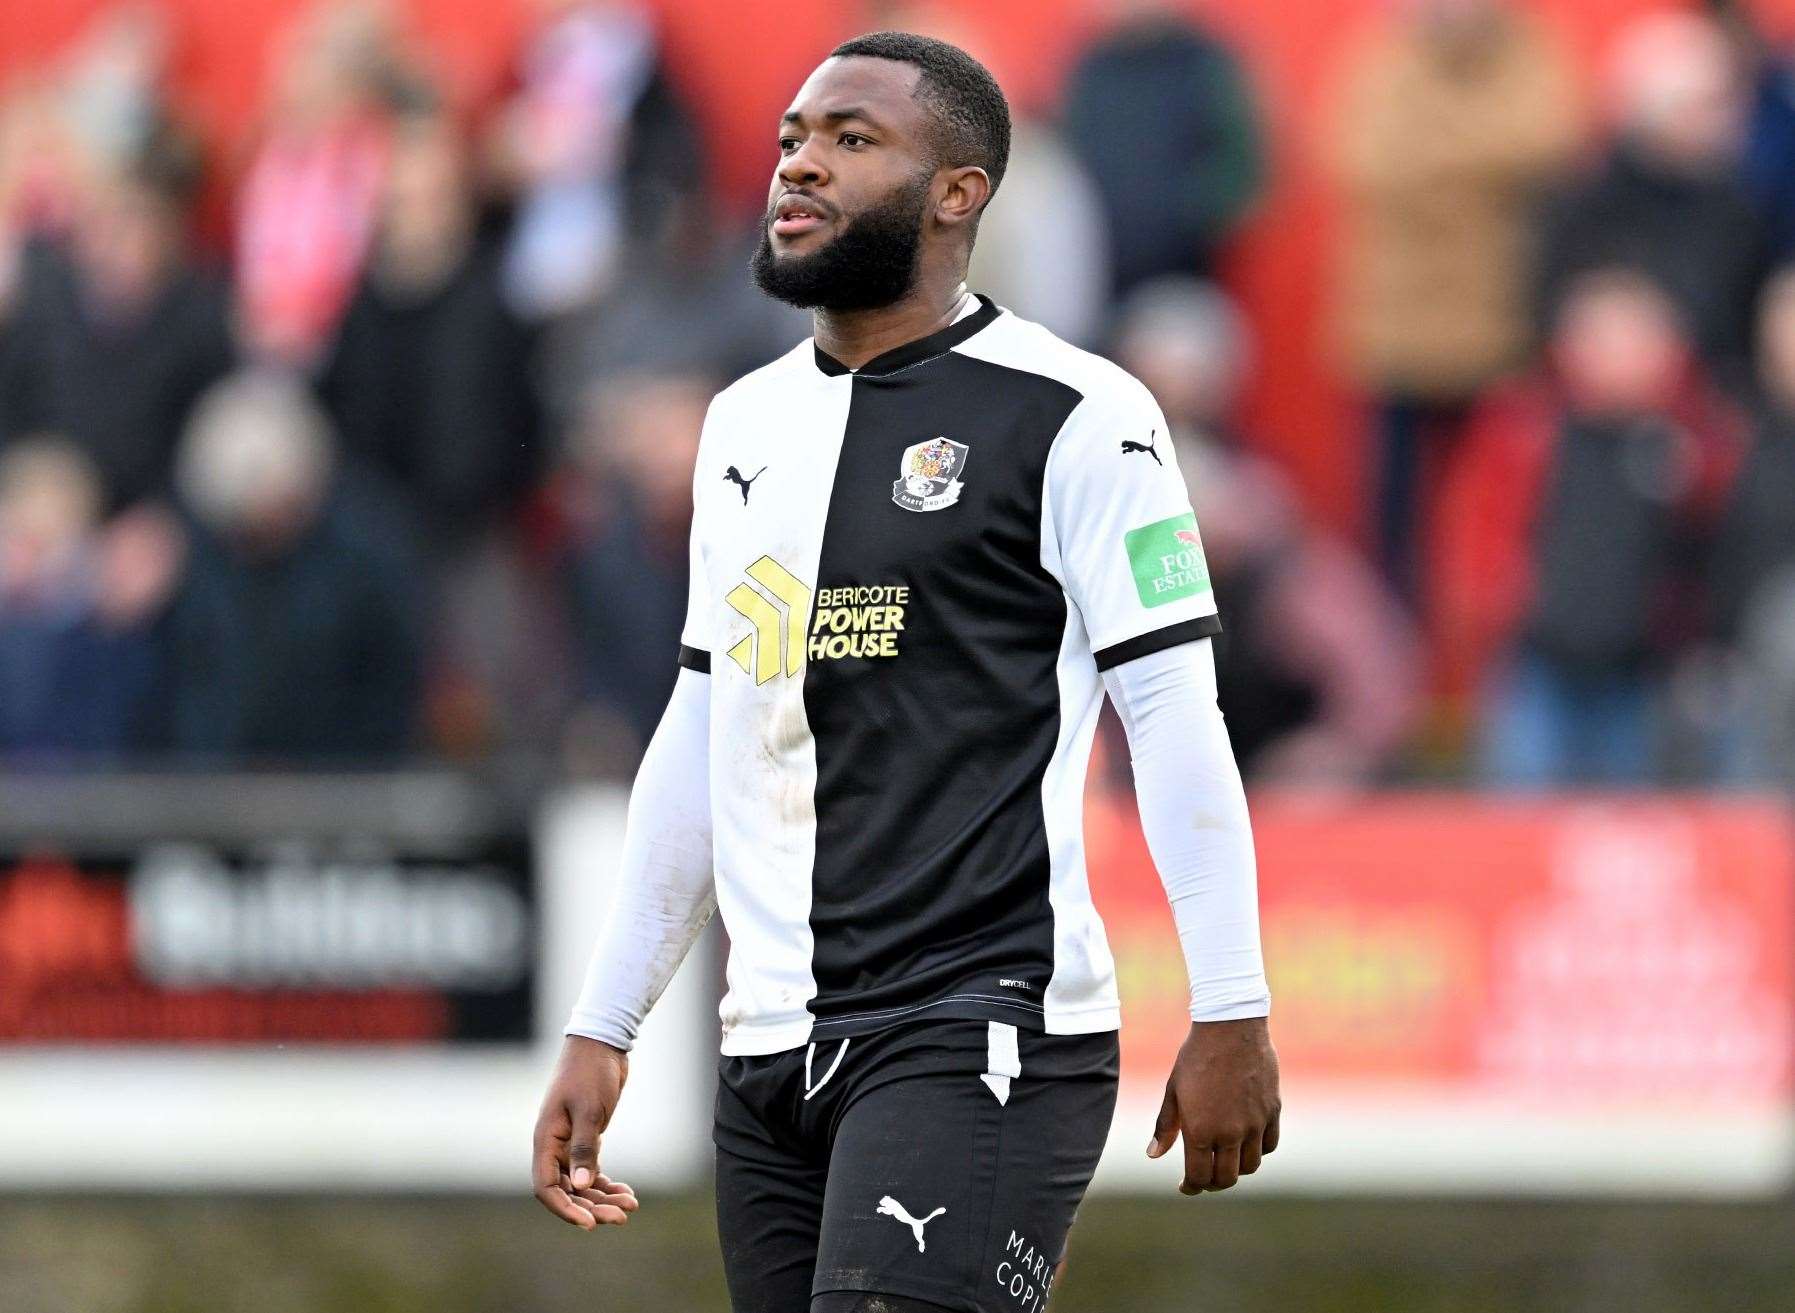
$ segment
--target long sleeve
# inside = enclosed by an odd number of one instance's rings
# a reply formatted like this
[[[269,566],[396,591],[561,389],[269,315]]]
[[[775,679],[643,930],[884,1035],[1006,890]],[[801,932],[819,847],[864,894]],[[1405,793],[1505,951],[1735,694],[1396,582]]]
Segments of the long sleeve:
[[[1149,850],[1168,895],[1187,966],[1193,1021],[1217,1021],[1266,1016],[1271,1008],[1260,943],[1254,848],[1243,787],[1216,698],[1216,676],[1211,642],[1205,639],[1169,647],[1119,664],[1103,673],[1106,688],[1122,719],[1130,745],[1140,815]]]
[[[708,782],[709,675],[682,668],[667,708],[644,756],[630,797],[617,896],[595,945],[583,988],[564,1031],[627,1049],[631,1048],[641,1025],[716,908],[712,861],[712,825]]]

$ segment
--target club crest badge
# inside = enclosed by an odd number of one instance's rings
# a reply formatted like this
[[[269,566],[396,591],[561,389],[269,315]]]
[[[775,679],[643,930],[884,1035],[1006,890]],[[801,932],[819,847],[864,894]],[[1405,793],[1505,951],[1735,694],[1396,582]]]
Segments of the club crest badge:
[[[904,509],[917,512],[933,511],[952,506],[958,501],[963,484],[961,477],[969,449],[967,445],[939,436],[905,449],[900,464],[900,478],[892,484],[892,501]]]

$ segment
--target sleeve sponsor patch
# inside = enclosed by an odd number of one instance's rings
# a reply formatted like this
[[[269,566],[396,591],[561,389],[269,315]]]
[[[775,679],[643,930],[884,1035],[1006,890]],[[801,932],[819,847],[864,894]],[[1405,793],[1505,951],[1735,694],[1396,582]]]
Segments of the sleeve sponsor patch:
[[[1207,590],[1210,584],[1194,513],[1185,513],[1127,531],[1124,544],[1141,604],[1150,608],[1194,596]]]

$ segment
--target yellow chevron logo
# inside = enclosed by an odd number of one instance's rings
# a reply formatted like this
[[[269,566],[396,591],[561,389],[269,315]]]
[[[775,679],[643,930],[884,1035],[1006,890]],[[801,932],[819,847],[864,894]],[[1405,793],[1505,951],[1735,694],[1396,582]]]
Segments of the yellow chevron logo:
[[[726,654],[761,685],[783,672],[789,677],[799,674],[805,659],[804,637],[812,590],[769,556],[762,556],[747,568],[745,573],[760,589],[741,582],[726,595],[726,602],[753,625],[753,630],[728,649]]]

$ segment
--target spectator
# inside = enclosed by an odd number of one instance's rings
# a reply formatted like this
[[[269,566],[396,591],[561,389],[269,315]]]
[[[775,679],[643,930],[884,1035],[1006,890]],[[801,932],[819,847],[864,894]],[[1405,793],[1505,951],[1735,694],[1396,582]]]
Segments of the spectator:
[[[288,37],[264,133],[237,196],[236,257],[240,331],[250,354],[266,362],[311,368],[328,341],[355,288],[374,231],[387,164],[389,119],[395,107],[414,105],[425,96],[403,68],[384,8],[359,0],[325,0],[301,18]]]
[[[529,333],[503,302],[496,251],[481,238],[460,144],[444,120],[413,116],[396,130],[373,256],[322,370],[320,388],[348,456],[366,464],[404,491],[434,545],[452,551],[480,536],[513,504],[535,470],[537,432]]]
[[[197,407],[179,455],[178,484],[199,525],[193,561],[173,615],[173,745],[181,754],[233,764],[297,763],[357,767],[391,763],[410,747],[418,701],[419,655],[412,614],[413,581],[377,526],[365,522],[333,471],[332,440],[326,419],[299,385],[272,376],[238,375],[219,384]]]
[[[810,315],[762,295],[744,275],[747,252],[720,232],[709,206],[696,196],[671,198],[633,238],[627,262],[631,275],[614,283],[595,303],[569,315],[550,330],[545,355],[545,386],[555,422],[562,427],[578,423],[592,387],[615,374],[668,373],[734,378],[768,362],[812,333]]]
[[[164,139],[181,137],[164,102],[169,50],[166,16],[152,4],[127,3],[99,11],[81,30],[69,51],[40,71],[11,77],[0,99],[0,250],[32,238],[64,235],[79,201],[82,181],[94,175],[127,173]]]
[[[1474,419],[1443,500],[1437,535],[1436,607],[1449,688],[1482,688],[1486,706],[1480,769],[1492,784],[1515,788],[1646,783],[1658,773],[1657,724],[1668,664],[1703,630],[1702,598],[1694,586],[1697,563],[1737,463],[1733,416],[1705,382],[1670,298],[1642,274],[1620,269],[1586,273],[1565,289],[1551,347],[1552,375],[1491,399]]]
[[[1394,12],[1350,61],[1332,149],[1347,205],[1341,293],[1336,312],[1349,369],[1374,400],[1378,438],[1376,494],[1379,553],[1386,575],[1411,601],[1417,595],[1417,545],[1430,457],[1459,430],[1469,402],[1490,382],[1522,361],[1530,341],[1526,279],[1530,217],[1544,182],[1567,161],[1576,136],[1570,73],[1556,43],[1537,21],[1502,0],[1425,0]]]
[[[163,94],[171,50],[166,15],[153,4],[127,1],[100,12],[86,27],[68,59],[59,94],[61,114],[88,165],[117,171],[125,168],[170,127]]]
[[[155,138],[124,175],[100,177],[86,193],[67,247],[34,247],[16,296],[9,366],[0,371],[0,420],[12,434],[34,431],[61,432],[82,449],[98,471],[106,505],[112,508],[167,493],[173,454],[186,413],[198,395],[231,367],[232,351],[222,289],[192,261],[187,238],[188,205],[196,179],[195,156],[184,140],[168,134]]]
[[[401,502],[428,552],[421,593],[429,619],[428,722],[432,744],[459,755],[511,734],[515,699],[504,696],[511,683],[540,682],[543,674],[524,637],[533,629],[520,607],[531,587],[512,540],[515,514],[538,470],[538,420],[533,331],[515,316],[502,292],[498,243],[480,229],[461,145],[446,119],[412,115],[397,124],[376,245],[361,284],[323,369],[319,389],[337,423],[347,463],[379,476],[388,504],[373,511],[386,516]]]
[[[101,489],[92,463],[66,439],[34,436],[14,444],[0,459],[0,748],[13,760],[94,762],[145,744],[147,720],[161,671],[157,619],[174,575],[179,545],[165,526],[127,517],[108,530],[100,528]]]
[[[25,418],[8,412],[27,395],[30,381],[19,324],[19,309],[33,280],[45,240],[65,234],[73,209],[78,149],[59,109],[55,86],[46,78],[22,77],[0,86],[0,441],[25,429]]]
[[[1753,443],[1729,507],[1716,559],[1716,607],[1719,630],[1727,638],[1738,634],[1748,614],[1759,602],[1758,592],[1782,570],[1795,568],[1795,266],[1786,266],[1768,283],[1761,303],[1759,338],[1760,403],[1757,411]]]
[[[1643,271],[1667,293],[1686,325],[1696,351],[1726,386],[1743,390],[1750,378],[1746,365],[1752,308],[1764,268],[1762,231],[1738,172],[1743,112],[1732,50],[1716,25],[1693,14],[1674,13],[1639,20],[1620,41],[1612,75],[1618,138],[1599,168],[1555,197],[1547,208],[1541,240],[1540,305],[1543,322],[1556,322],[1561,303],[1581,273],[1622,264]]]
[[[1001,191],[980,220],[980,234],[968,274],[968,284],[1022,317],[1042,324],[1064,339],[1090,348],[1099,344],[1110,310],[1109,234],[1102,200],[1091,178],[1048,123],[1020,114],[1012,124],[1011,149]]]
[[[1208,275],[1215,269],[1216,257],[1260,192],[1265,165],[1257,109],[1240,61],[1223,42],[1196,28],[1168,0],[1124,0],[1121,20],[1081,58],[1070,80],[1064,112],[1067,141],[1092,178],[1105,208],[1115,289],[1122,294],[1150,277],[1172,273]]]
[[[1767,256],[1777,262],[1795,256],[1795,69],[1787,53],[1775,49],[1765,37],[1747,0],[1709,0],[1708,6],[1732,40],[1746,92],[1747,107],[1742,175],[1762,223]]]
[[[590,303],[611,285],[633,223],[653,219],[662,207],[702,189],[702,156],[693,122],[662,73],[651,19],[639,4],[578,0],[540,0],[545,22],[526,47],[518,94],[503,117],[495,142],[496,164],[520,196],[517,221],[506,256],[506,284],[516,310],[530,320],[550,318]]]
[[[968,285],[1024,318],[1043,324],[1063,339],[1094,348],[1109,327],[1110,257],[1106,214],[1094,182],[1052,124],[1043,121],[1024,104],[1012,102],[1012,135],[1002,188],[980,217],[978,239],[967,278]],[[1003,50],[993,48],[966,7],[923,0],[874,7],[867,24],[870,29],[911,32],[934,37],[966,50],[992,70],[1002,86],[1018,81],[1002,63]]]
[[[562,565],[587,710],[580,723],[623,727],[639,752],[654,729],[672,688],[676,671],[666,655],[677,649],[685,612],[692,477],[699,435],[715,384],[699,375],[619,375],[596,387],[569,442],[559,484],[571,530]]]
[[[14,77],[0,87],[0,254],[10,260],[28,239],[66,232],[75,204],[76,176],[85,166],[77,140],[61,111],[60,88],[46,76]]]
[[[1412,624],[1373,568],[1345,544],[1306,524],[1290,487],[1278,470],[1236,441],[1229,417],[1249,360],[1245,328],[1225,295],[1192,279],[1165,279],[1140,287],[1124,306],[1117,345],[1118,360],[1153,391],[1171,427],[1169,438],[1190,489],[1225,627],[1217,642],[1220,700],[1243,772],[1255,780],[1337,785],[1369,783],[1388,770],[1414,718],[1417,662]]]
[[[1795,758],[1785,754],[1795,746],[1795,660],[1795,631],[1789,620],[1795,613],[1795,267],[1785,267],[1768,283],[1762,303],[1758,346],[1761,390],[1752,446],[1728,507],[1715,556],[1715,613],[1719,640],[1744,654],[1746,693],[1733,701],[1746,712],[1732,737],[1739,751],[1733,776],[1794,782]]]

